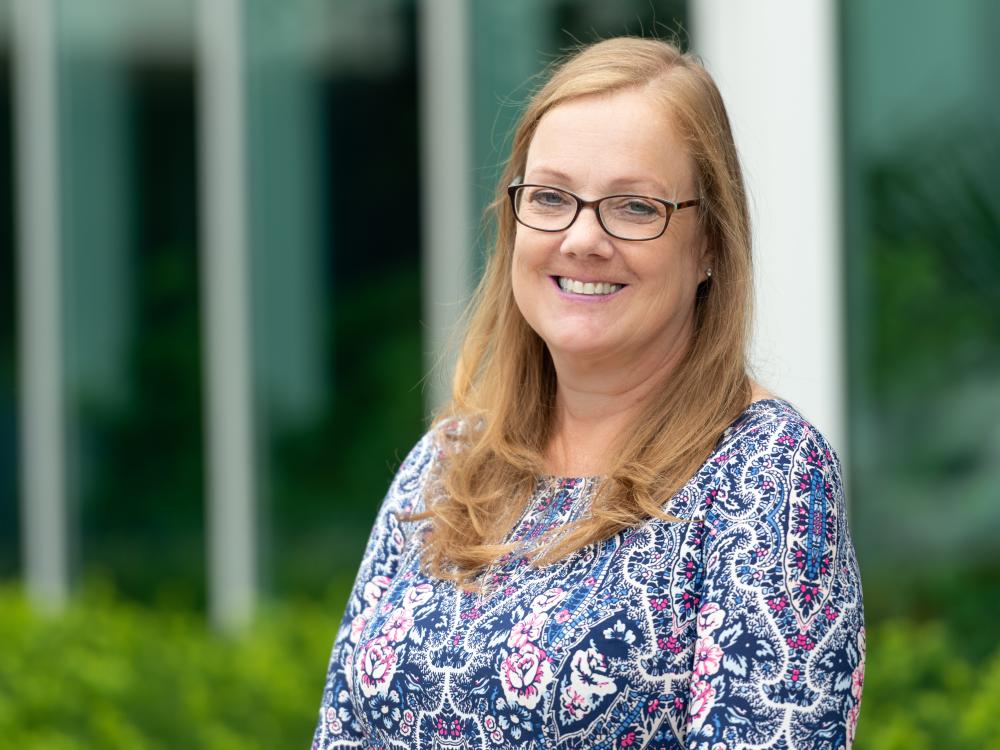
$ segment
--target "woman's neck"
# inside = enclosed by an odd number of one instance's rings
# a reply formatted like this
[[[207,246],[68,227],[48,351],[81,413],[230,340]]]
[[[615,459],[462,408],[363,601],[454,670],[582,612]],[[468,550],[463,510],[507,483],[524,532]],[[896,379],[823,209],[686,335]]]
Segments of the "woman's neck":
[[[623,368],[615,367],[605,373],[593,368],[575,368],[564,362],[556,364],[557,378],[556,405],[553,428],[546,450],[546,472],[558,476],[594,476],[603,474],[610,468],[611,453],[621,438],[632,426],[652,396],[660,391],[685,352],[681,349],[646,367]],[[775,396],[751,378],[751,402]]]
[[[578,366],[553,358],[557,374],[556,405],[552,435],[546,450],[546,462],[549,473],[561,476],[589,476],[601,474],[608,468],[610,451],[644,408],[651,396],[659,391],[683,354],[683,349],[668,352],[662,357],[631,368],[624,368],[616,364],[608,369]]]

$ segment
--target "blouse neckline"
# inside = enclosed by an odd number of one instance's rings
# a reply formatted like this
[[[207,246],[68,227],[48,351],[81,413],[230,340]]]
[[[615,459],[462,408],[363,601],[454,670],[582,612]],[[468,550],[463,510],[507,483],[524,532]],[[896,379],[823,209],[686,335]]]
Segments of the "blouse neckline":
[[[769,397],[750,402],[747,406],[722,433],[713,452],[713,456],[726,441],[754,415],[769,405],[774,405],[774,410],[794,408],[789,402],[777,397]],[[575,488],[580,485],[601,481],[607,477],[603,475],[560,475],[545,473],[537,476],[538,482],[548,486],[561,485],[570,485]]]

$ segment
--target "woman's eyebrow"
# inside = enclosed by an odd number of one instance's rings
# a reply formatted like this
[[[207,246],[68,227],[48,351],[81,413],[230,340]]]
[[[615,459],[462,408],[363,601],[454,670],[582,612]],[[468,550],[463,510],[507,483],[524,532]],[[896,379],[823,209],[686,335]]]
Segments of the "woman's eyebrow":
[[[649,178],[619,178],[608,183],[609,189],[616,190],[628,190],[651,191],[649,195],[658,195],[666,197],[670,191],[667,191],[663,184],[656,180]]]
[[[568,175],[558,170],[549,168],[542,166],[544,167],[537,167],[531,170],[532,175],[541,174],[543,178],[551,178],[569,185],[572,181]]]

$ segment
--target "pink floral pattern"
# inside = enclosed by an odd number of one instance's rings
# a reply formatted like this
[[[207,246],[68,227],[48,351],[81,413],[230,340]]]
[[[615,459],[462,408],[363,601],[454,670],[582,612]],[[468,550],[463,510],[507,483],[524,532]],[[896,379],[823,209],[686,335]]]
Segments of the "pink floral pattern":
[[[360,682],[362,691],[366,696],[370,697],[376,694],[386,694],[391,679],[395,672],[398,658],[395,650],[386,637],[382,636],[369,641],[361,650],[360,660],[361,664]]]
[[[756,747],[839,750],[854,742],[864,679],[865,638],[859,573],[846,522],[838,459],[820,434],[784,401],[756,401],[721,437],[716,451],[666,508],[692,524],[649,520],[547,567],[535,568],[520,554],[512,554],[489,571],[485,593],[470,594],[423,574],[419,558],[427,522],[403,523],[396,513],[421,509],[440,465],[436,431],[429,432],[404,461],[379,512],[331,656],[313,748],[517,748],[564,750],[583,747],[716,750]],[[509,537],[531,547],[545,530],[562,528],[585,513],[598,480],[545,477]]]
[[[694,666],[694,673],[702,679],[718,672],[723,654],[722,648],[718,646],[710,636],[697,639],[695,647]]]
[[[552,677],[546,653],[531,643],[526,643],[502,660],[500,672],[503,688],[508,700],[530,709],[535,707]]]
[[[690,691],[691,697],[688,714],[688,727],[689,731],[694,728],[700,727],[714,704],[716,695],[716,689],[706,680],[697,680],[691,683]]]
[[[548,616],[545,612],[532,612],[519,622],[514,625],[507,640],[507,646],[513,648],[520,648],[530,642],[537,640],[541,633],[542,628]]]
[[[397,642],[402,641],[413,624],[414,620],[411,612],[406,607],[399,607],[392,612],[389,618],[383,626],[381,632],[385,634],[390,641]]]

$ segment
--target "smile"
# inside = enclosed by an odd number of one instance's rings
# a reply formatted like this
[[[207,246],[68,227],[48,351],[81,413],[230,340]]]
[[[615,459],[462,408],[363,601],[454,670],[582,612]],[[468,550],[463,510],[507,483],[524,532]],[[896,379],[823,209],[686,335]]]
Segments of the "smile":
[[[625,285],[608,282],[584,282],[566,277],[555,277],[560,288],[565,292],[585,295],[598,296],[604,296],[612,294],[622,289]]]

